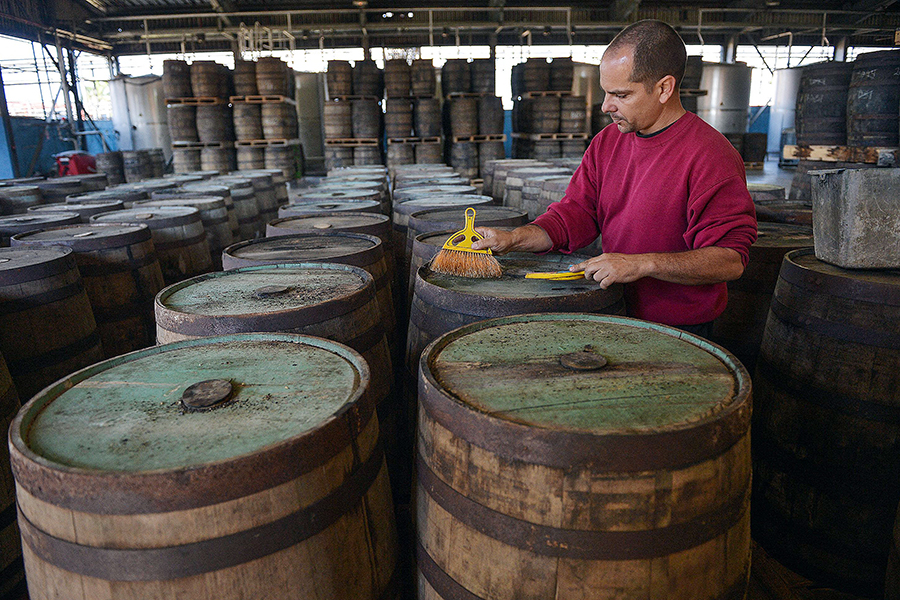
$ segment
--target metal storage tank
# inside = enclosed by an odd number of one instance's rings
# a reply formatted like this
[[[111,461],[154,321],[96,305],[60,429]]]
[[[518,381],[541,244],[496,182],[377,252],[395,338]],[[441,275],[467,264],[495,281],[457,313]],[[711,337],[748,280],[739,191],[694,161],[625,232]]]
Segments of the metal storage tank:
[[[325,166],[324,151],[324,133],[322,119],[322,103],[324,99],[324,73],[295,72],[295,99],[297,103],[298,114],[299,136],[304,153],[304,160],[309,168],[314,171],[324,170]]]
[[[751,68],[741,62],[730,64],[704,62],[700,88],[708,90],[708,94],[698,99],[698,115],[721,133],[743,133],[747,131],[751,82]]]
[[[120,76],[109,81],[110,94],[112,107],[112,120],[116,131],[120,133],[119,150],[132,150],[152,148],[162,148],[167,160],[171,158],[171,140],[168,126],[165,100],[161,77],[153,75],[136,77]]]
[[[775,90],[770,115],[768,134],[767,153],[781,156],[782,150],[781,140],[783,130],[795,127],[796,105],[801,76],[803,71],[801,67],[777,69],[774,74],[774,84]]]

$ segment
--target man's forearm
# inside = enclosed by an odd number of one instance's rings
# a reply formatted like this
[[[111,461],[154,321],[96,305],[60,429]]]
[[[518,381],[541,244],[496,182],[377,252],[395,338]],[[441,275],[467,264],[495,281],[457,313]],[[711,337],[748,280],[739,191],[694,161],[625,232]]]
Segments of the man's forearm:
[[[476,230],[486,238],[472,244],[474,249],[484,249],[489,248],[499,254],[516,251],[523,252],[544,252],[549,250],[553,247],[553,243],[546,231],[537,225],[529,224],[510,231],[506,231],[488,227],[477,227]]]
[[[739,252],[732,249],[712,246],[695,250],[672,253],[652,253],[644,254],[648,271],[647,276],[673,283],[685,285],[699,285],[717,283],[738,279],[743,274],[743,266]]]

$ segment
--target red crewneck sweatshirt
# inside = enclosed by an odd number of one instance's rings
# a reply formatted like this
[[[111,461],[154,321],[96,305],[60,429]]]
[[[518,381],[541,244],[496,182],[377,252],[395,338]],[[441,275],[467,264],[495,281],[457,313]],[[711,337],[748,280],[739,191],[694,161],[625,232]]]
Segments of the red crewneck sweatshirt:
[[[573,252],[591,243],[601,232],[603,252],[632,254],[658,252],[680,252],[711,246],[731,248],[739,252],[745,267],[749,259],[749,248],[757,237],[755,210],[746,185],[744,166],[741,157],[727,139],[693,113],[687,113],[659,134],[648,137],[620,133],[615,125],[609,125],[593,139],[562,200],[554,203],[533,222],[547,231],[553,243],[553,250]],[[727,302],[726,283],[694,286],[681,285],[650,278],[644,278],[625,286],[626,307],[630,316],[674,326],[699,324],[711,321],[723,311]]]

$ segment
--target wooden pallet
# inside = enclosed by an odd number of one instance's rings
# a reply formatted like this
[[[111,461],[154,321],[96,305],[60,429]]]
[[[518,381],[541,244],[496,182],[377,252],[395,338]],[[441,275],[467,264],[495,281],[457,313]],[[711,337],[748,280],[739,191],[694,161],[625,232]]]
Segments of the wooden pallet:
[[[438,97],[432,92],[427,94],[413,94],[401,96],[394,96],[386,95],[386,99],[397,100],[409,100],[411,101],[419,99],[430,99]]]
[[[489,96],[494,96],[494,93],[486,92],[452,92],[444,96],[448,99],[461,98],[479,98]]]
[[[236,142],[232,141],[210,142],[199,142],[177,141],[172,143],[172,148],[230,148],[235,146]]]
[[[211,97],[186,97],[182,98],[168,98],[164,100],[167,105],[211,105],[228,104],[230,99],[225,98]]]
[[[900,165],[900,149],[893,147],[870,147],[803,145],[785,145],[783,151],[783,158],[788,159],[812,160],[826,162],[842,162],[876,164],[880,166],[889,166]]]
[[[748,162],[744,161],[745,170],[764,170],[764,162]]]
[[[343,146],[347,147],[368,146],[380,146],[380,140],[376,138],[337,138],[335,139],[325,139],[325,146]]]
[[[571,91],[532,91],[528,92],[523,92],[520,97],[523,98],[552,97],[567,97],[573,95]]]
[[[506,142],[506,134],[482,134],[484,135],[464,136],[451,136],[451,142],[456,143],[473,142],[477,143],[484,142]]]
[[[388,145],[403,144],[428,143],[440,143],[441,139],[440,136],[431,136],[425,137],[387,138]]]
[[[473,186],[479,186],[483,185],[484,182],[483,178],[472,178],[474,179],[470,179],[470,185]]]
[[[679,95],[683,97],[699,97],[708,95],[708,90],[694,89],[679,89]]]
[[[329,100],[334,101],[342,101],[365,100],[374,100],[379,101],[383,99],[375,96],[359,95],[332,95],[334,96],[329,96]]]
[[[263,139],[261,140],[239,140],[233,143],[237,147],[259,147],[282,146],[300,145],[300,139]]]
[[[557,140],[588,140],[588,133],[512,133],[513,138],[526,139],[534,141]]]
[[[292,98],[280,95],[249,95],[245,96],[230,96],[230,102],[234,103],[253,104],[287,103],[296,106],[296,101]]]

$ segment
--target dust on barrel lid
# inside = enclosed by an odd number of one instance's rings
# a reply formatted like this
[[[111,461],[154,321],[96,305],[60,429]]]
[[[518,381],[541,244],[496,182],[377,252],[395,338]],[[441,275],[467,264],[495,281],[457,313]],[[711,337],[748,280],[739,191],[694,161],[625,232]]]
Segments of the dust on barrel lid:
[[[77,252],[85,252],[95,250],[101,250],[119,245],[126,245],[147,240],[151,237],[149,228],[143,223],[122,224],[118,223],[90,223],[46,228],[15,235],[10,239],[13,247],[25,244],[39,244],[43,245],[64,244],[71,247]]]
[[[251,333],[184,341],[141,350],[101,362],[70,375],[41,391],[20,412],[11,427],[12,466],[19,485],[32,495],[72,509],[96,513],[121,514],[181,510],[230,500],[289,481],[327,462],[368,422],[374,408],[368,394],[369,369],[360,355],[338,343],[306,335]]]
[[[365,227],[377,227],[388,223],[390,219],[388,216],[376,213],[369,213],[350,211],[344,214],[337,213],[323,214],[312,213],[307,215],[289,216],[272,221],[267,225],[271,228],[286,228],[294,230],[334,230]]]
[[[335,231],[310,231],[294,235],[273,237],[236,243],[223,251],[223,263],[226,267],[259,264],[274,264],[320,262],[329,262],[334,259],[340,263],[363,267],[375,261],[377,257],[383,256],[380,239],[374,236],[358,233]]]
[[[492,319],[461,327],[435,340],[423,352],[419,365],[419,409],[457,436],[504,457],[564,469],[590,465],[608,470],[628,472],[687,466],[724,452],[749,432],[751,379],[743,366],[727,351],[705,340],[670,327],[624,317],[573,313],[542,313]]]
[[[370,302],[374,296],[374,280],[365,270],[353,266],[330,263],[291,263],[287,264],[252,266],[202,275],[172,285],[160,291],[155,300],[156,323],[159,328],[186,336],[207,336],[222,333],[264,331],[294,331],[298,328],[336,318]]]

